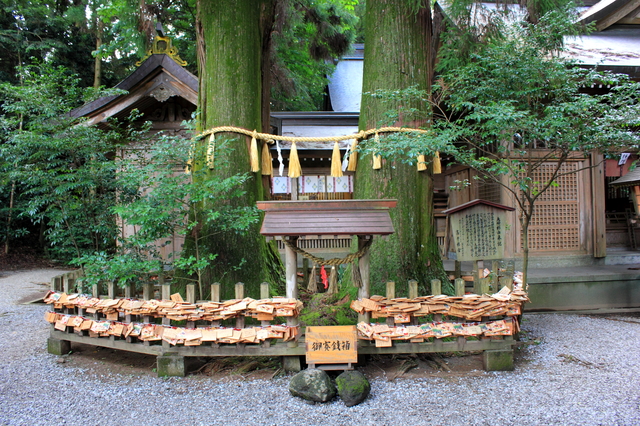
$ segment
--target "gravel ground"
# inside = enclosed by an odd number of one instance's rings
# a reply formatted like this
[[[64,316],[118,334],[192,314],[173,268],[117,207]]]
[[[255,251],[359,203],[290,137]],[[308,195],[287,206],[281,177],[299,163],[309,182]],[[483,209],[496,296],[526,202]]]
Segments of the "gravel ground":
[[[316,425],[328,422],[335,425],[640,425],[640,317],[619,315],[601,318],[572,315],[527,315],[523,327],[531,338],[540,338],[540,344],[529,345],[518,354],[515,372],[482,372],[467,376],[446,375],[419,379],[373,380],[371,395],[360,405],[348,408],[338,399],[326,404],[310,405],[288,394],[288,377],[271,380],[237,381],[217,381],[205,376],[163,379],[150,376],[124,375],[116,371],[109,374],[96,374],[90,370],[56,362],[58,358],[45,352],[49,325],[42,319],[47,306],[16,304],[20,299],[44,288],[40,284],[61,271],[37,270],[0,277],[0,345],[2,352],[0,363],[0,424],[9,425],[160,425],[179,424],[202,425]]]

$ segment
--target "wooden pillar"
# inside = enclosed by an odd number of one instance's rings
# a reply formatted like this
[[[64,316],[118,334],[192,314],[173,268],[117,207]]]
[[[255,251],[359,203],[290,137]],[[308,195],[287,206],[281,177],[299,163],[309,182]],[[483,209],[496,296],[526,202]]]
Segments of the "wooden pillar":
[[[594,258],[600,258],[606,257],[607,252],[606,247],[606,228],[605,205],[606,194],[605,187],[605,167],[603,154],[593,152],[591,156],[591,160],[593,167],[591,170],[592,201],[593,211],[592,209],[593,219],[593,234]]]
[[[287,245],[285,245],[285,263],[286,285],[286,298],[296,298],[296,300],[298,296],[297,283],[297,253]],[[297,237],[290,237],[288,241],[294,246],[297,246]]]
[[[286,245],[285,246],[285,252],[286,296],[287,298],[298,299],[297,276],[297,253]],[[287,317],[287,326],[297,326],[299,322],[297,317]],[[296,247],[297,244],[297,237],[290,237],[289,242]]]
[[[291,196],[291,200],[298,200],[298,178],[290,178]]]
[[[370,254],[368,250],[359,260],[358,265],[359,265],[362,284],[358,291],[358,298],[362,299],[370,297]],[[360,250],[366,243],[368,238],[369,239],[374,237],[370,235],[368,236],[358,235],[358,249]],[[370,321],[370,312],[366,312],[359,315],[358,321],[369,323]]]
[[[302,270],[303,276],[303,285],[307,287],[309,280],[309,259],[305,257],[302,260],[302,264],[303,272]]]

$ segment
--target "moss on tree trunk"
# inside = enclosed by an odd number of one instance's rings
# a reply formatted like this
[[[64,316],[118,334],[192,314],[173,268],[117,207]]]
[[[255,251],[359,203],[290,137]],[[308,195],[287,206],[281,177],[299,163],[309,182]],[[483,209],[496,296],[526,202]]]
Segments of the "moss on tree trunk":
[[[198,130],[203,130],[218,126],[234,126],[261,131],[263,108],[262,94],[263,68],[263,21],[265,10],[272,10],[272,0],[226,0],[222,1],[200,0],[198,4],[198,19],[197,26],[199,71],[199,105]],[[206,273],[206,283],[222,282],[222,298],[233,298],[233,284],[244,281],[247,295],[258,298],[260,283],[266,281],[273,285],[281,285],[283,275],[282,266],[274,246],[267,243],[259,233],[260,222],[253,225],[246,235],[228,232],[212,236],[204,242],[204,251],[218,255],[214,266]],[[225,177],[240,173],[249,173],[249,139],[241,135],[227,133],[217,135],[214,168],[210,173]],[[238,205],[255,206],[256,201],[264,199],[265,194],[260,173],[252,173],[242,188],[245,195],[233,201]],[[204,165],[204,159],[196,162],[196,168]],[[217,206],[202,206],[203,209],[215,209]],[[210,230],[202,229],[202,235],[208,234]]]
[[[384,160],[382,169],[373,171],[371,156],[364,156],[358,163],[355,181],[355,199],[393,198],[398,200],[398,206],[390,212],[396,233],[386,239],[376,238],[371,249],[371,278],[372,292],[383,293],[385,281],[395,281],[399,295],[407,294],[407,280],[415,278],[426,292],[431,278],[444,279],[445,275],[438,249],[433,219],[433,183],[431,171],[418,172],[416,166],[403,163],[402,158],[388,158]],[[422,7],[416,10],[415,2],[404,0],[369,0],[367,4],[365,20],[376,25],[366,25],[363,88],[363,92],[402,89],[412,86],[429,91],[433,71],[430,66],[431,28],[431,15],[428,1],[423,2]],[[364,129],[378,127],[390,106],[377,99],[364,95],[362,102],[359,128]],[[426,122],[397,122],[396,125],[419,126]],[[427,104],[413,105],[426,111]]]

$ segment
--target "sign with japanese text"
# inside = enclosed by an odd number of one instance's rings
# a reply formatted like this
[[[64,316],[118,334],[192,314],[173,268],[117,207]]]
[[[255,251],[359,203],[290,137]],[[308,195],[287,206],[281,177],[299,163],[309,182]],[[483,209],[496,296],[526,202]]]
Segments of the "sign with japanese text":
[[[357,362],[357,334],[355,326],[308,326],[305,333],[306,355],[306,364],[332,364],[353,363]]]
[[[504,255],[504,249],[506,225],[506,215],[504,211],[486,206],[476,206],[450,215],[450,222],[455,244],[456,253],[458,261],[490,260],[501,259]]]

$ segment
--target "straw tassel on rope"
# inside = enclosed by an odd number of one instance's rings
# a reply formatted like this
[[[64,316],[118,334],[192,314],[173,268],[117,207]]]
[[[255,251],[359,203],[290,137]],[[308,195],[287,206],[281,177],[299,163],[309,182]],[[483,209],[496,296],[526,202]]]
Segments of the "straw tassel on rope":
[[[351,270],[352,276],[352,281],[355,287],[360,288],[362,287],[362,278],[359,263],[359,258],[358,258],[353,261]]]
[[[373,168],[374,170],[378,170],[382,168],[382,157],[376,153],[374,153],[373,156]],[[376,152],[378,151],[379,143],[380,143],[379,134],[376,132],[374,136],[374,140],[376,147]]]
[[[418,155],[418,157],[417,162],[418,160],[417,166],[417,170],[419,171],[423,171],[427,170],[426,158],[425,155]]]
[[[316,269],[316,265],[314,262],[312,267],[311,272],[309,276],[309,281],[307,286],[307,290],[311,293],[313,294],[317,293],[318,289],[317,284]]]
[[[338,293],[337,276],[337,268],[334,266],[332,266],[329,277],[329,286],[326,293],[329,294],[336,294]]]
[[[358,154],[357,151],[358,141],[359,140],[355,139],[352,143],[348,161],[348,165],[347,170],[350,171],[355,172],[357,167]]]
[[[342,177],[343,175],[341,165],[341,160],[339,143],[336,141],[334,144],[332,156],[331,167],[331,177]]]
[[[433,172],[434,174],[438,174],[442,173],[441,163],[439,153],[437,150],[436,152],[433,159]]]
[[[206,160],[207,166],[210,170],[214,168],[215,146],[215,133],[211,133],[208,141],[206,155]]]
[[[262,147],[261,164],[262,175],[266,175],[271,176],[273,173],[273,168],[272,159],[270,151],[268,142],[265,142]]]
[[[258,151],[256,137],[257,133],[254,129],[250,145],[250,163],[252,172],[258,172],[260,169],[260,163]]]
[[[296,178],[301,176],[301,168],[297,150],[296,143],[292,142],[289,159],[289,164],[288,177],[292,178]]]

